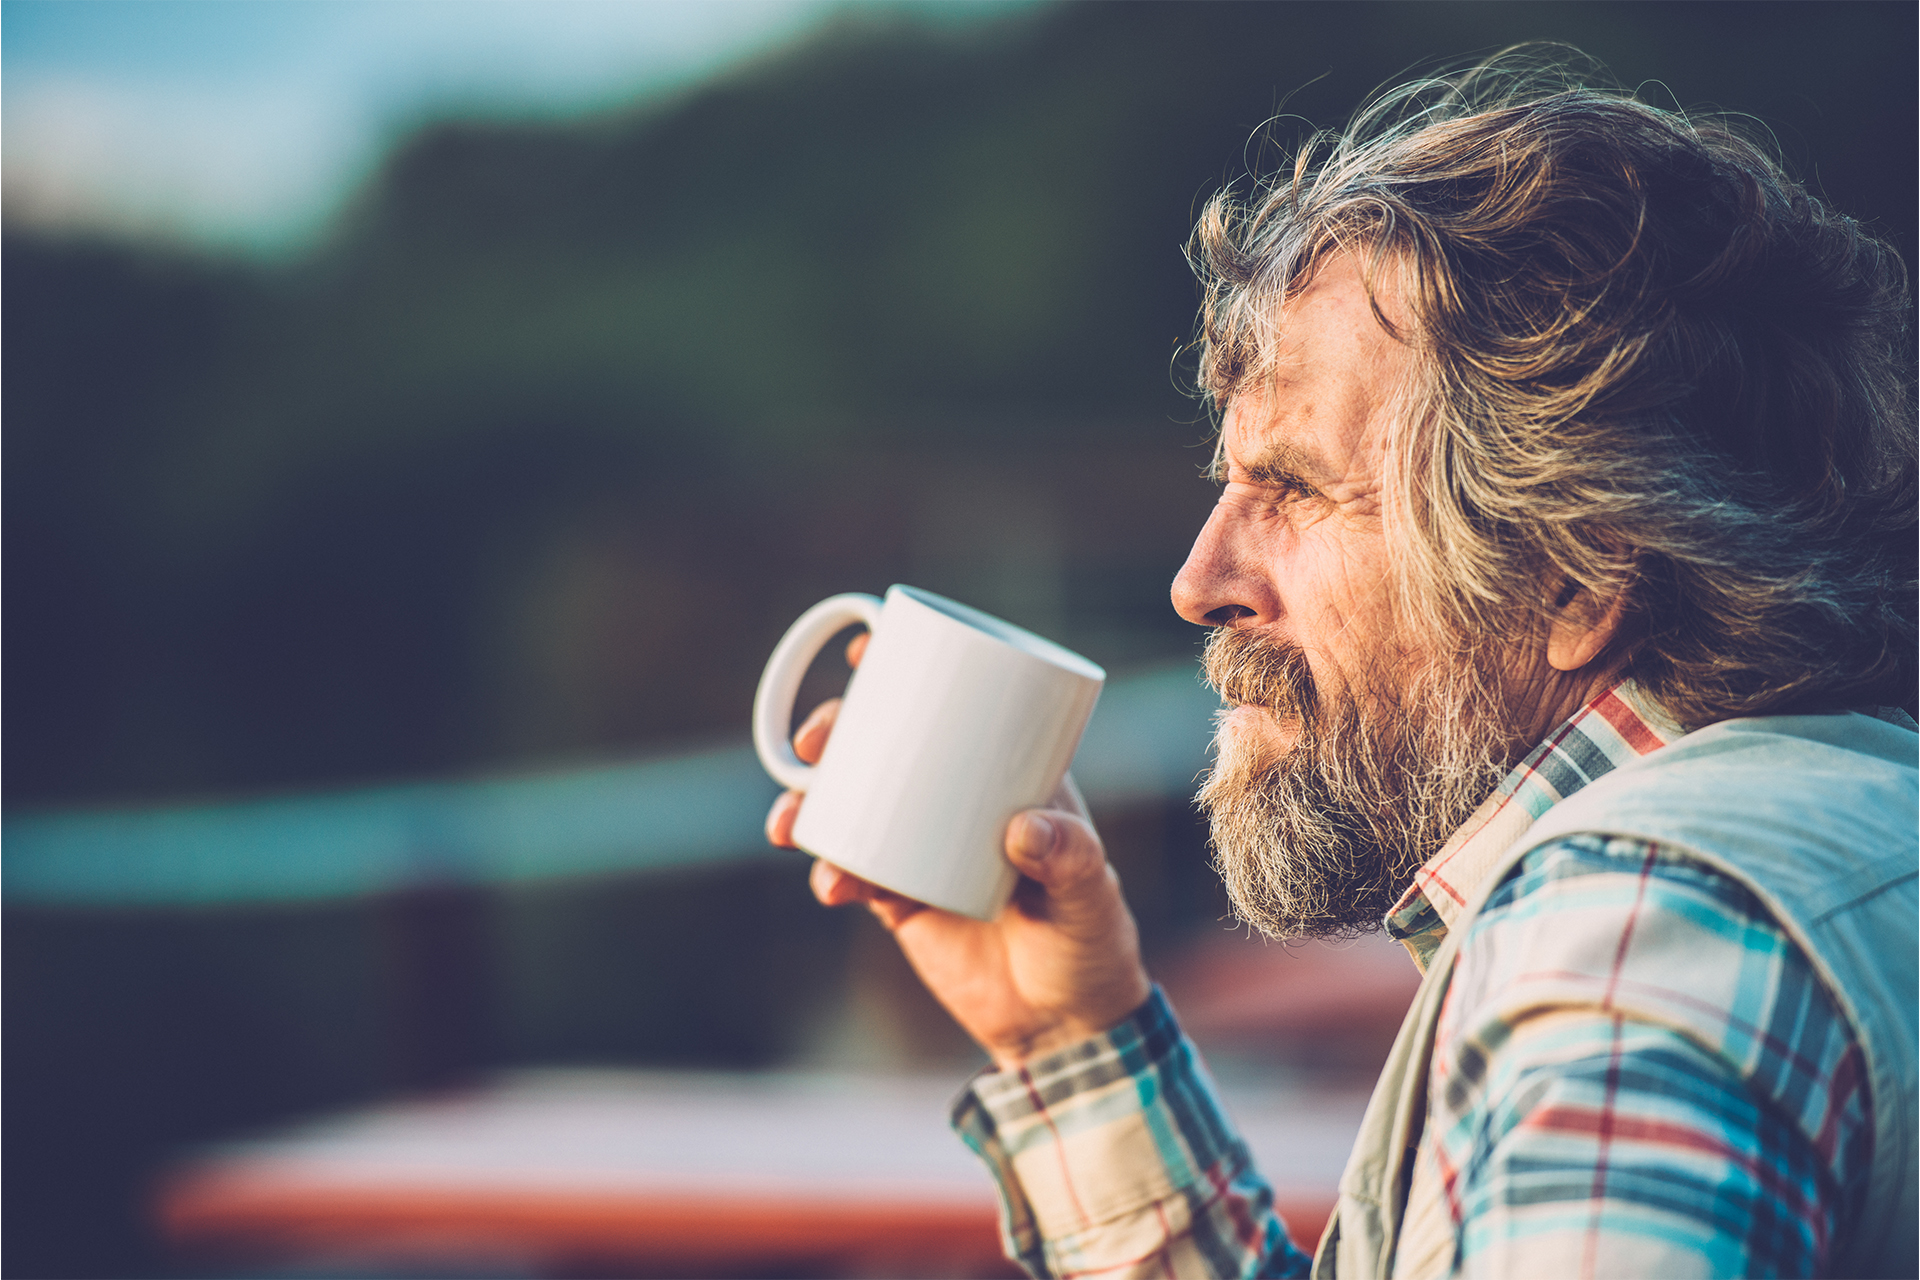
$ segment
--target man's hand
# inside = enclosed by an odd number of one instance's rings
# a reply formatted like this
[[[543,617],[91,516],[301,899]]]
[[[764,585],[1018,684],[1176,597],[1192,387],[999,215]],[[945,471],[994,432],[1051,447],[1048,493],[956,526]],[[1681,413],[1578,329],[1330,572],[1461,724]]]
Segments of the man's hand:
[[[810,883],[817,898],[828,907],[863,902],[894,936],[924,983],[1003,1070],[1115,1026],[1147,999],[1150,985],[1139,958],[1137,930],[1078,792],[1068,778],[1046,807],[1014,816],[1006,832],[1005,853],[1022,878],[1008,906],[996,921],[984,922],[920,904],[862,880],[821,860],[815,863]],[[805,762],[819,761],[840,705],[835,699],[820,706],[794,735],[794,751]],[[793,822],[804,796],[789,790],[776,801],[767,818],[770,842],[791,848]],[[864,634],[848,646],[848,662],[856,666],[867,644]]]

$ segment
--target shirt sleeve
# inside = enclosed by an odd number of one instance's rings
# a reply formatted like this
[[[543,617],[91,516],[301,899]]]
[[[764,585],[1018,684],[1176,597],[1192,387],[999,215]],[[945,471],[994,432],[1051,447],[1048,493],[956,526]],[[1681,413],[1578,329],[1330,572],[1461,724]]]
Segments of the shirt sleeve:
[[[1008,1255],[1035,1277],[1295,1277],[1309,1274],[1311,1259],[1294,1245],[1273,1207],[1272,1193],[1222,1109],[1212,1082],[1157,987],[1146,1005],[1113,1030],[1011,1071],[982,1073],[955,1104],[952,1121],[957,1132],[988,1166],[1001,1192],[1002,1236]]]
[[[1533,852],[1488,903],[1462,952],[1437,1033],[1427,1126],[1416,1162],[1396,1274],[1468,1276],[1788,1276],[1820,1274],[1862,1194],[1871,1160],[1871,1122],[1859,1048],[1806,958],[1753,896],[1727,877],[1656,845],[1595,836],[1570,838]]]

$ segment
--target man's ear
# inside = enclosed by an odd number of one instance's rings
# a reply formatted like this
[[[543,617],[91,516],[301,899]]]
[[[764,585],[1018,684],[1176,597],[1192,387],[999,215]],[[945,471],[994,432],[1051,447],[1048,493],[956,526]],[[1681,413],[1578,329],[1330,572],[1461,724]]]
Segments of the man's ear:
[[[1569,672],[1581,669],[1607,648],[1619,633],[1625,614],[1625,594],[1617,594],[1602,607],[1588,591],[1570,585],[1557,603],[1561,606],[1550,628],[1547,647],[1548,664],[1554,669]]]

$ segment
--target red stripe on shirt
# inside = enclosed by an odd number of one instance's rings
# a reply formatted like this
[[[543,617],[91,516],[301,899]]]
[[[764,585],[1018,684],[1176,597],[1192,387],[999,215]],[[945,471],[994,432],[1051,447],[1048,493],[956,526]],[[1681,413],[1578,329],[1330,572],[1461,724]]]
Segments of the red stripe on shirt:
[[[1661,747],[1663,743],[1637,714],[1614,691],[1610,691],[1591,705],[1638,755],[1645,755]]]
[[[1082,1228],[1091,1225],[1091,1220],[1079,1198],[1073,1181],[1071,1165],[1067,1158],[1062,1138],[1026,1066],[1022,1065],[1019,1070],[1031,1104],[1046,1126],[1053,1139],[1052,1145],[1059,1164],[1062,1184],[1067,1192]]]
[[[1555,1104],[1530,1115],[1522,1122],[1525,1128],[1574,1135],[1585,1135],[1626,1143],[1664,1146],[1703,1154],[1735,1164],[1754,1177],[1757,1183],[1802,1221],[1815,1224],[1821,1216],[1796,1185],[1780,1176],[1777,1170],[1751,1152],[1732,1147],[1712,1133],[1675,1122],[1569,1104]]]
[[[1613,1036],[1606,1078],[1603,1107],[1596,1119],[1595,1133],[1597,1146],[1594,1175],[1590,1197],[1593,1203],[1583,1253],[1581,1272],[1582,1280],[1594,1280],[1599,1246],[1601,1220],[1606,1202],[1605,1191],[1612,1136],[1617,1117],[1615,1113],[1620,1071],[1622,1018],[1616,1014],[1613,1019]]]

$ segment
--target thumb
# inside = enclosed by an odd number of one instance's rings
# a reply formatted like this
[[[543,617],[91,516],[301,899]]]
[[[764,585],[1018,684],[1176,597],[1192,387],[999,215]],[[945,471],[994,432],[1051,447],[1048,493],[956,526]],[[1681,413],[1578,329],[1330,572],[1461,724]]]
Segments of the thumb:
[[[1018,814],[1009,822],[1005,844],[1007,856],[1017,870],[1046,887],[1050,897],[1070,896],[1105,881],[1106,861],[1102,842],[1088,821],[1065,811],[1035,808]]]

